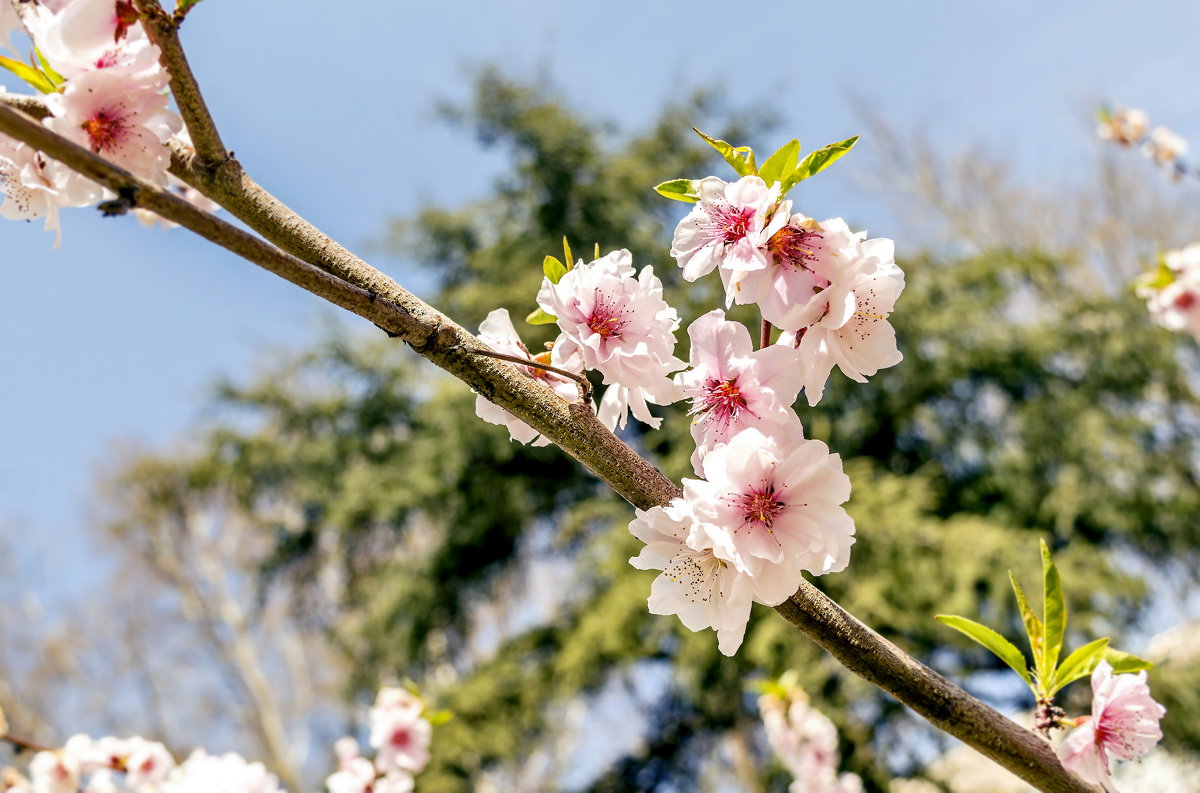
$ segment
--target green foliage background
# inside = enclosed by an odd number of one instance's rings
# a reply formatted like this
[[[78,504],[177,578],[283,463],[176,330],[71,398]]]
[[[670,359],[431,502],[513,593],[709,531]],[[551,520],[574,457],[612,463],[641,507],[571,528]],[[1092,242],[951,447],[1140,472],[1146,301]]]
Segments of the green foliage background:
[[[456,718],[436,731],[433,762],[417,781],[421,793],[467,792],[486,770],[518,768],[558,734],[563,703],[597,693],[610,681],[670,672],[629,729],[643,733],[640,747],[602,767],[586,786],[593,791],[699,790],[724,742],[740,738],[761,771],[746,789],[784,790],[788,780],[770,761],[745,682],[795,668],[815,704],[839,724],[844,764],[879,792],[893,775],[920,774],[938,738],[893,701],[845,672],[768,609],[756,607],[744,647],[734,659],[719,656],[712,633],[694,634],[644,608],[652,575],[628,566],[637,544],[624,529],[633,511],[555,449],[522,447],[474,417],[474,396],[390,340],[333,334],[323,345],[218,394],[223,418],[193,453],[139,459],[121,474],[122,487],[142,495],[119,521],[125,531],[219,497],[274,538],[274,553],[260,572],[263,590],[285,578],[303,594],[295,603],[296,616],[323,631],[347,662],[346,697],[363,700],[385,679],[412,678]],[[908,285],[892,318],[906,360],[860,386],[835,373],[819,407],[797,406],[808,430],[842,455],[853,484],[858,540],[849,570],[816,582],[852,612],[914,655],[971,685],[1001,668],[998,661],[931,619],[935,613],[959,613],[995,627],[1023,646],[1006,570],[1029,583],[1038,580],[1037,537],[1046,537],[1064,574],[1071,613],[1068,649],[1103,634],[1119,638],[1142,620],[1159,569],[1190,578],[1200,526],[1194,344],[1150,325],[1140,300],[1100,290],[1083,257],[1051,256],[1028,244],[958,256],[911,251],[899,240]],[[670,232],[685,208],[657,197],[649,187],[670,178],[725,172],[689,128],[694,124],[732,141],[766,141],[769,120],[731,111],[707,95],[665,110],[651,127],[626,135],[582,116],[550,92],[486,71],[478,79],[473,100],[448,112],[451,122],[507,153],[512,167],[483,201],[456,209],[430,208],[394,227],[391,242],[437,279],[431,301],[469,328],[498,306],[519,319],[532,309],[543,260],[567,235],[577,252],[628,247],[639,265],[653,266],[686,321],[719,303],[716,278],[685,288],[667,251]],[[1152,673],[1152,684],[1168,706],[1168,745],[1200,750],[1197,667],[1167,664]],[[671,409],[661,431],[632,438],[675,479],[689,474],[687,417]],[[1004,707],[1028,707],[1020,684],[985,688]],[[331,594],[316,583],[331,565],[346,584]],[[551,328],[523,328],[531,350],[551,338]],[[536,568],[554,570],[551,586],[523,587]],[[583,737],[603,755],[605,735]]]

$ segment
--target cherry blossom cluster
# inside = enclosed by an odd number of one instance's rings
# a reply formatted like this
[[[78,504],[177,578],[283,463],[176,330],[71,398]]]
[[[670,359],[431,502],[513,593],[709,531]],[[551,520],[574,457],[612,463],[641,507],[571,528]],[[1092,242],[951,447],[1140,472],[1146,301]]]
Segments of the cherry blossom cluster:
[[[1077,728],[1060,744],[1059,753],[1063,764],[1087,781],[1101,785],[1109,793],[1118,793],[1113,783],[1111,764],[1114,759],[1128,761],[1138,760],[1149,752],[1162,738],[1160,723],[1167,710],[1152,699],[1146,680],[1145,670],[1134,674],[1114,674],[1110,664],[1101,660],[1091,677],[1093,694],[1092,714],[1073,720]]]
[[[362,756],[358,741],[351,737],[342,738],[334,745],[339,767],[325,782],[329,793],[411,793],[414,789],[414,777],[428,764],[433,725],[425,716],[426,710],[424,702],[409,690],[402,688],[384,688],[379,691],[374,705],[369,711],[370,745],[375,751],[374,761]]]
[[[859,382],[902,359],[888,318],[905,283],[889,239],[868,239],[838,218],[820,222],[792,212],[787,189],[833,162],[853,145],[854,139],[822,149],[799,162],[799,144],[793,140],[758,170],[751,151],[705,137],[742,176],[732,183],[714,176],[660,184],[660,194],[696,205],[675,229],[671,251],[687,282],[717,272],[725,288],[725,306],[755,305],[762,319],[757,350],[749,330],[717,307],[688,325],[689,361],[675,357],[679,314],[663,300],[662,285],[649,265],[637,271],[626,249],[575,262],[564,242],[565,263],[547,256],[532,323],[555,322],[560,332],[548,351],[532,355],[522,342],[505,310],[494,310],[480,327],[480,339],[495,351],[523,363],[525,373],[544,382],[567,401],[578,399],[577,377],[595,370],[606,387],[597,415],[611,429],[625,429],[629,415],[656,429],[662,420],[648,408],[687,400],[695,446],[691,461],[697,479],[683,479],[683,496],[666,506],[638,512],[628,528],[647,545],[630,563],[641,569],[659,570],[648,601],[651,613],[678,616],[689,630],[715,629],[721,653],[733,654],[742,642],[753,601],[774,607],[796,592],[805,571],[815,575],[842,571],[848,563],[856,527],[843,507],[851,491],[839,457],[820,441],[808,439],[793,406],[802,390],[811,406],[818,404],[833,368]],[[540,445],[547,441],[518,419],[480,396],[475,409],[484,420],[507,426],[513,440]]]
[[[1194,243],[1182,249],[1169,251],[1163,254],[1156,270],[1143,276],[1137,284],[1137,294],[1146,300],[1152,319],[1169,330],[1187,332],[1200,342],[1200,243]]]
[[[279,793],[278,780],[260,763],[247,761],[237,754],[210,755],[201,749],[194,752],[183,762],[178,764],[162,744],[137,737],[122,739],[111,737],[93,739],[85,735],[75,735],[59,750],[37,752],[30,763],[28,778],[11,768],[6,769],[0,787],[6,793],[212,793]]]
[[[854,773],[838,774],[839,759],[837,730],[834,724],[823,714],[810,706],[807,696],[800,689],[792,688],[784,694],[767,692],[759,697],[758,704],[768,742],[778,759],[795,779],[789,787],[789,793],[863,793],[862,780]]]
[[[1177,179],[1192,172],[1183,159],[1190,149],[1186,140],[1165,126],[1157,126],[1150,130],[1149,118],[1143,110],[1128,108],[1122,108],[1111,112],[1106,109],[1100,110],[1097,134],[1101,139],[1123,146],[1140,148],[1143,154],[1172,177]]]
[[[174,135],[188,143],[180,117],[169,107],[168,76],[160,64],[160,49],[149,41],[130,0],[39,0],[17,4],[4,0],[0,4],[0,36],[10,41],[14,30],[27,33],[34,47],[30,65],[5,57],[0,63],[42,92],[50,115],[42,122],[50,129],[157,186],[177,189],[180,194],[211,212],[216,206],[169,176],[170,154],[166,144]],[[44,218],[45,228],[56,232],[56,247],[61,239],[59,208],[91,205],[113,196],[101,186],[21,142],[0,135],[0,187],[6,195],[0,214],[10,219]]]

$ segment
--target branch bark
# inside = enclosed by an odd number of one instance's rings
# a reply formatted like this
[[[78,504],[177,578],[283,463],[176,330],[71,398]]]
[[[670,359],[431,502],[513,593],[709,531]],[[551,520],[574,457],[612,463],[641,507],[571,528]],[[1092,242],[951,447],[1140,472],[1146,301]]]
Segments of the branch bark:
[[[319,296],[370,321],[548,437],[640,510],[667,504],[682,493],[674,483],[605,428],[588,406],[568,403],[511,364],[469,353],[487,345],[328,237],[257,185],[232,157],[209,164],[183,147],[174,148],[172,173],[192,185],[275,244],[277,248],[136,177],[54,133],[0,101],[0,130],[29,144],[126,197],[136,206],[147,208]],[[858,621],[806,580],[793,597],[775,610],[853,672],[892,695],[944,731],[976,749],[1045,793],[1101,793],[1062,766],[1050,745],[934,672]]]

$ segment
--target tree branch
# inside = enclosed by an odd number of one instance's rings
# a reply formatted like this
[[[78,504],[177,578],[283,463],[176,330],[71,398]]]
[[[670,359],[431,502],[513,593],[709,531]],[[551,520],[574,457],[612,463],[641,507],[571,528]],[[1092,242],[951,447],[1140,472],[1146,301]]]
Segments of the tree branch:
[[[229,154],[224,145],[179,40],[177,23],[162,7],[158,0],[132,0],[141,17],[142,24],[151,42],[160,48],[161,62],[170,77],[170,88],[201,162],[207,165],[217,165],[229,159]]]
[[[682,493],[666,476],[609,432],[586,405],[568,403],[509,363],[470,354],[485,344],[313,227],[248,178],[234,158],[212,167],[176,147],[172,171],[283,249],[286,253],[139,179],[0,103],[0,131],[24,141],[163,217],[185,227],[313,293],[366,318],[545,435],[639,509],[667,504]],[[775,609],[853,672],[889,693],[941,729],[986,755],[1045,793],[1101,793],[1064,768],[1049,745],[928,668],[858,621],[809,583],[803,580],[796,595]]]

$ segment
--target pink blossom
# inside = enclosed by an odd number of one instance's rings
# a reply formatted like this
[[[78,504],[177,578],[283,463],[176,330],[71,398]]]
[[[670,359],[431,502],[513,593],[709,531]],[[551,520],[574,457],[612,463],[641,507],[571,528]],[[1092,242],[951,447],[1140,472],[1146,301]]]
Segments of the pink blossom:
[[[628,413],[656,429],[662,420],[651,415],[646,403],[666,405],[679,399],[678,390],[668,375],[686,366],[674,356],[675,336],[679,323],[677,313],[662,299],[662,284],[648,265],[635,278],[631,255],[627,250],[619,250],[585,265],[581,262],[555,284],[545,278],[537,298],[540,308],[555,316],[562,334],[555,348],[563,361],[577,357],[582,368],[598,370],[609,387],[602,400],[598,417],[610,428],[625,426]]]
[[[362,757],[355,757],[341,763],[338,770],[326,778],[326,787],[330,793],[365,793],[375,782],[377,774],[375,767],[370,760]]]
[[[778,576],[757,560],[749,568],[762,574],[756,577],[715,556],[709,528],[699,524],[689,505],[683,499],[675,499],[670,505],[637,512],[629,527],[631,533],[646,544],[638,556],[629,561],[635,568],[664,571],[653,581],[648,601],[650,613],[662,615],[676,614],[688,630],[697,631],[712,627],[717,633],[719,650],[726,655],[732,656],[741,645],[754,599],[775,606],[794,593],[798,585],[796,580]]]
[[[690,413],[695,417],[690,429],[697,446],[691,462],[698,475],[703,457],[716,445],[727,442],[736,433],[748,427],[758,427],[769,436],[773,426],[798,421],[791,407],[801,387],[801,373],[794,363],[794,356],[789,350],[774,346],[755,351],[749,332],[741,323],[726,321],[723,310],[717,309],[700,317],[688,327],[691,369],[674,376],[684,396],[692,401]]]
[[[1167,711],[1151,698],[1144,671],[1134,674],[1115,674],[1107,661],[1101,661],[1092,675],[1093,700],[1091,716],[1065,739],[1059,750],[1063,764],[1089,782],[1101,784],[1109,793],[1115,793],[1110,766],[1112,758],[1128,761],[1138,759],[1150,751],[1163,738],[1159,723]]]
[[[402,688],[384,688],[379,691],[375,704],[369,711],[370,731],[370,745],[376,749],[375,764],[380,773],[386,774],[393,771],[417,773],[423,769],[430,759],[428,750],[432,735],[432,727],[429,721],[420,716],[424,706],[419,698]]]
[[[787,221],[787,207],[771,213],[779,197],[779,184],[768,187],[759,176],[746,176],[734,183],[727,183],[716,177],[707,177],[699,183],[700,199],[689,214],[679,222],[672,241],[671,254],[682,268],[684,280],[694,281],[716,268],[721,268],[723,278],[740,271],[752,271],[767,267],[769,263],[765,248],[768,238]]]
[[[839,761],[837,729],[828,717],[810,706],[807,696],[801,690],[792,690],[786,700],[771,693],[759,697],[758,704],[769,744],[780,761],[795,778],[789,789],[789,793],[861,793],[862,787],[861,779],[855,774],[836,774]]]
[[[794,425],[769,436],[754,428],[745,429],[703,457],[704,480],[683,479],[684,497],[694,511],[698,521],[713,527],[714,553],[744,571],[760,575],[754,566],[759,559],[774,563],[795,585],[802,569],[816,575],[842,571],[848,563],[856,527],[841,505],[850,497],[850,481],[842,471],[841,458],[820,441],[802,439],[798,426]]]
[[[817,268],[831,283],[795,320],[801,325],[783,325],[787,331],[777,343],[792,346],[797,352],[797,360],[802,370],[806,399],[814,407],[822,396],[829,374],[835,366],[854,381],[866,383],[868,376],[900,362],[903,357],[897,348],[895,331],[887,320],[904,286],[904,274],[894,262],[894,248],[891,240],[881,238],[856,242],[852,254],[827,260],[828,269]]]
[[[216,757],[198,748],[185,761],[174,769],[160,789],[161,793],[212,793],[216,791],[223,793],[280,793],[277,777],[266,770],[261,762],[248,762],[239,755],[230,752]]]
[[[1145,135],[1149,124],[1148,114],[1139,109],[1126,109],[1122,108],[1113,113],[1097,127],[1097,135],[1104,140],[1110,140],[1122,145],[1129,145],[1138,141]]]
[[[137,11],[129,0],[73,0],[57,12],[40,4],[25,13],[25,23],[39,49],[57,72],[69,79],[95,69],[119,69],[131,75],[146,76],[159,70],[159,49],[151,44],[137,19]]]
[[[55,232],[55,249],[61,244],[61,227],[58,209],[63,205],[63,197],[47,173],[47,162],[41,153],[7,136],[0,135],[0,187],[7,197],[0,209],[0,215],[8,219],[21,219],[28,220],[45,217],[44,230]]]
[[[797,213],[770,237],[766,245],[770,261],[766,268],[743,274],[734,289],[736,302],[740,304],[757,304],[764,319],[778,327],[791,330],[813,324],[829,311],[838,312],[838,307],[831,308],[832,288],[838,292],[835,301],[846,301],[845,288],[839,288],[845,281],[845,274],[859,256],[859,250],[864,234],[852,232],[840,217],[820,223]]]
[[[156,791],[176,766],[174,759],[162,743],[149,741],[136,736],[127,740],[124,745],[123,766],[126,772],[126,784],[132,791]]]
[[[181,129],[181,120],[168,106],[168,97],[160,92],[162,86],[152,81],[133,81],[125,74],[108,70],[96,70],[69,80],[63,93],[47,95],[47,103],[54,115],[44,121],[49,128],[160,187],[166,187],[170,154],[164,143]],[[58,184],[71,202],[89,203],[101,195],[99,186],[57,163],[52,163],[52,180]]]
[[[581,371],[577,356],[569,360],[563,360],[557,344],[551,353],[532,357],[518,335],[506,309],[495,309],[489,313],[479,329],[479,339],[497,352],[547,363],[568,371]],[[478,416],[488,423],[507,426],[512,440],[537,446],[546,446],[550,441],[524,422],[480,394],[476,399],[475,409]],[[544,383],[567,402],[579,401],[579,389],[577,383],[570,379],[538,367],[529,366],[520,368],[529,376]]]
[[[1172,282],[1161,287],[1138,286],[1137,294],[1147,300],[1147,306],[1155,322],[1170,330],[1187,332],[1200,342],[1200,243],[1196,243],[1179,250],[1168,251],[1163,260],[1176,277]]]
[[[80,783],[80,768],[78,760],[70,753],[44,751],[36,753],[29,765],[30,780],[33,793],[76,793]]]

